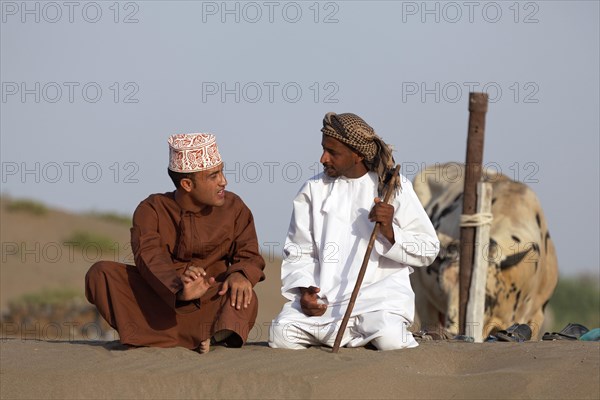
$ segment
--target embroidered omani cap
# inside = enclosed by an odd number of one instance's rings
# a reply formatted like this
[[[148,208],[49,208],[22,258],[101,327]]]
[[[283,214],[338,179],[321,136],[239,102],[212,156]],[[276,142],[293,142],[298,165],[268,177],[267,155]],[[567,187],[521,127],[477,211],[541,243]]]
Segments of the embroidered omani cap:
[[[170,152],[169,157],[169,169],[175,172],[188,173],[206,170],[220,165],[222,161],[216,142],[215,136],[208,133],[192,133],[188,134],[175,134],[170,136],[168,140],[169,148]]]

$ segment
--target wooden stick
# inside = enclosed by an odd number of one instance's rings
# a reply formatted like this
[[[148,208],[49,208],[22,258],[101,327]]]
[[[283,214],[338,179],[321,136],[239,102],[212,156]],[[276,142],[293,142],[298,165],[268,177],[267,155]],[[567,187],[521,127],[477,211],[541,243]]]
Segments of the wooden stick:
[[[488,253],[483,251],[489,247],[489,239],[490,225],[485,224],[476,227],[475,238],[475,256],[473,264],[469,297],[467,304],[465,319],[466,323],[465,335],[470,336],[474,338],[475,343],[483,343],[484,335],[485,296],[488,267]],[[491,202],[493,195],[492,182],[478,182],[477,195],[477,213],[491,213]]]
[[[348,323],[365,274],[375,240],[380,228],[380,222],[376,222],[367,247],[361,268],[358,275],[356,283],[349,302],[348,307],[343,318],[341,326],[337,334],[332,353],[338,353],[343,335]],[[397,164],[388,182],[387,189],[384,199],[385,204],[389,202],[391,196],[394,191],[394,181],[397,177],[401,166]]]
[[[485,125],[485,120],[488,104],[488,95],[484,93],[470,93],[469,102],[469,120],[463,198],[463,215],[473,215],[476,211],[477,193],[477,183],[481,180],[482,170],[483,148]],[[466,331],[466,311],[471,283],[471,278],[475,247],[474,243],[475,237],[475,227],[461,227],[460,232],[459,291],[459,333],[464,335]]]

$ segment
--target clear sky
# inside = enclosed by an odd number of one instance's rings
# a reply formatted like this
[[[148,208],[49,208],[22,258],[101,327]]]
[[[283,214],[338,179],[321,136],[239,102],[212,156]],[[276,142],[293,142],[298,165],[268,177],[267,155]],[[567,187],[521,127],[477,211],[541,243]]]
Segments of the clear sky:
[[[396,149],[395,158],[409,179],[424,165],[464,160],[468,117],[468,91],[487,91],[490,97],[483,163],[529,185],[540,197],[557,250],[561,274],[599,271],[599,260],[600,14],[598,1],[416,1],[279,1],[235,2],[185,1],[79,2],[1,1],[0,41],[2,193],[17,197],[29,197],[72,211],[114,211],[129,215],[148,194],[173,190],[166,172],[168,161],[167,137],[172,133],[207,132],[216,133],[231,191],[238,193],[253,211],[261,245],[280,256],[290,216],[292,199],[304,181],[319,171],[322,117],[328,111],[357,113]]]

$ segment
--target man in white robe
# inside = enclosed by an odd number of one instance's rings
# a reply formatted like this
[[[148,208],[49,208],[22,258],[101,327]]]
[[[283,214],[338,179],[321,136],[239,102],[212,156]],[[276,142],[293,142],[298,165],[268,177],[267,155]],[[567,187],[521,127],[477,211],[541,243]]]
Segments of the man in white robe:
[[[385,184],[394,163],[390,147],[378,137],[370,126],[357,115],[328,113],[323,120],[322,155],[320,161],[324,167],[324,172],[312,178],[304,184],[293,203],[293,212],[285,246],[286,256],[282,264],[282,294],[289,300],[271,325],[269,345],[274,348],[302,349],[312,345],[333,345],[344,314],[347,308],[375,223],[380,221],[380,232],[375,242],[361,288],[340,345],[349,347],[359,347],[370,343],[380,350],[390,350],[418,346],[408,328],[414,320],[414,296],[409,279],[413,267],[425,267],[432,263],[440,249],[435,230],[408,180],[402,176],[393,188],[395,196],[389,205],[381,201]]]

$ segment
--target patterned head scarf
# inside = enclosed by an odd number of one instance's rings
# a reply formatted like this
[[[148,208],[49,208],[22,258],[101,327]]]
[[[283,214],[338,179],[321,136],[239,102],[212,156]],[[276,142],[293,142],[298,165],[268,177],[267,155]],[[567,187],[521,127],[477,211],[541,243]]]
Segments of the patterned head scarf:
[[[377,173],[379,182],[378,189],[379,196],[382,196],[384,187],[390,177],[395,165],[395,161],[392,155],[392,150],[391,146],[387,145],[363,119],[356,115],[351,113],[338,114],[331,112],[324,115],[322,133],[333,138],[338,140],[348,146],[362,156],[369,171],[373,171]],[[396,179],[393,185],[395,191],[400,185],[400,180]]]

